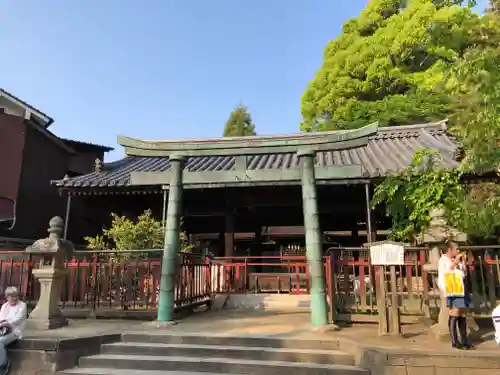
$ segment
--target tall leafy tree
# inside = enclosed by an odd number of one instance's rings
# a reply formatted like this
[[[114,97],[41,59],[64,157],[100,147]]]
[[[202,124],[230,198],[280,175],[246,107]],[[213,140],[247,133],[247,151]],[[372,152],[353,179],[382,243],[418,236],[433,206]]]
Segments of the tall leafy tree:
[[[249,136],[256,135],[255,129],[255,125],[253,124],[251,116],[246,106],[240,104],[232,111],[225,125],[223,136],[226,137]]]
[[[500,175],[500,0],[492,0],[486,14],[482,17],[479,27],[471,31],[475,37],[476,43],[467,50],[463,57],[458,63],[447,81],[447,86],[452,89],[453,104],[455,115],[451,117],[453,129],[463,144],[464,156],[462,163],[462,168],[464,172],[486,175],[496,172]],[[474,233],[483,238],[496,237],[500,242],[500,186],[497,182],[481,182],[465,186],[463,198],[458,203],[455,217],[457,224],[469,233]]]
[[[456,134],[463,148],[463,157],[460,171],[441,171],[436,164],[423,169],[417,157],[413,165],[403,173],[390,176],[376,188],[374,204],[383,203],[387,214],[392,219],[394,237],[409,240],[425,228],[429,219],[429,210],[436,206],[445,207],[451,224],[469,234],[472,240],[500,242],[500,184],[481,180],[471,181],[470,176],[475,174],[486,176],[500,172],[500,0],[492,0],[484,16],[480,17],[475,27],[469,31],[468,43],[435,88],[443,95],[449,98],[448,107],[450,111],[452,131]],[[468,178],[459,183],[459,176]],[[412,172],[417,167],[419,171],[418,175]]]
[[[301,101],[301,108],[303,120],[301,127],[303,131],[342,129],[356,127],[375,121],[388,125],[408,124],[442,119],[450,114],[448,95],[435,88],[474,41],[475,35],[471,31],[478,26],[481,18],[468,7],[475,5],[475,1],[443,0],[371,0],[359,18],[347,21],[343,26],[341,35],[329,43],[324,52],[324,63],[307,87]]]
[[[476,43],[468,48],[449,75],[446,81],[446,88],[450,90],[452,109],[455,114],[451,117],[453,129],[463,143],[465,154],[463,165],[464,169],[482,174],[490,172],[500,167],[500,0],[493,0],[490,7],[477,27],[471,31]]]
[[[489,9],[487,9],[491,12],[495,12],[500,13],[500,0],[491,0]]]

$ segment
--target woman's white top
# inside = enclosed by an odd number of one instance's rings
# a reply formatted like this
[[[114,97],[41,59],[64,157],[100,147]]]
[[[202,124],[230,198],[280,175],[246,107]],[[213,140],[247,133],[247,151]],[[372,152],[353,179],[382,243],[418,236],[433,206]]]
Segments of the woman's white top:
[[[500,305],[499,305],[493,310],[492,315],[492,317],[495,330],[495,340],[498,346],[499,344],[500,346]]]
[[[445,282],[444,275],[447,273],[454,272],[459,273],[464,278],[465,274],[461,264],[458,265],[458,267],[455,266],[452,259],[445,255],[442,255],[439,261],[438,266],[438,285],[440,290],[445,290]]]
[[[0,309],[0,321],[5,321],[9,324],[11,328],[13,333],[19,338],[23,337],[27,316],[27,308],[26,304],[22,301],[18,301],[16,305],[12,305],[8,303],[4,303]]]

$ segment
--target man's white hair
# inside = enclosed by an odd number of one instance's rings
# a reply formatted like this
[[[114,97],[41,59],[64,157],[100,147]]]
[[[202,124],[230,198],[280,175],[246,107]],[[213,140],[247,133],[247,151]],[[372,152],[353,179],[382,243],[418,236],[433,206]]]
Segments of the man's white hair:
[[[5,295],[6,297],[13,296],[19,296],[19,292],[18,288],[13,286],[10,286],[5,289]]]

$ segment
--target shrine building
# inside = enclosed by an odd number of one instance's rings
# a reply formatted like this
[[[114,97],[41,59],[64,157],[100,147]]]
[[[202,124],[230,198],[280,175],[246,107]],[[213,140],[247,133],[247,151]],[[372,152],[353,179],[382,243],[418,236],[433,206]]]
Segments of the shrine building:
[[[383,127],[373,124],[358,129],[288,135],[149,141],[118,137],[119,143],[124,147],[126,156],[120,160],[109,163],[97,162],[94,172],[85,175],[53,181],[61,194],[67,197],[67,231],[81,238],[101,232],[103,225],[108,224],[111,212],[134,218],[150,208],[157,218],[168,218],[170,206],[180,218],[182,228],[193,242],[207,244],[215,255],[226,256],[243,254],[261,255],[287,251],[301,253],[309,233],[315,233],[311,241],[318,242],[319,251],[336,246],[359,246],[370,240],[381,240],[387,236],[390,225],[383,211],[371,209],[370,201],[376,184],[389,174],[401,171],[409,165],[416,152],[424,148],[436,149],[442,156],[441,166],[445,168],[458,168],[458,147],[453,136],[447,130],[446,120],[434,123],[389,127]],[[86,218],[86,232],[82,234],[76,224],[72,225],[72,215]],[[72,203],[76,200],[80,201],[79,212],[72,212]]]

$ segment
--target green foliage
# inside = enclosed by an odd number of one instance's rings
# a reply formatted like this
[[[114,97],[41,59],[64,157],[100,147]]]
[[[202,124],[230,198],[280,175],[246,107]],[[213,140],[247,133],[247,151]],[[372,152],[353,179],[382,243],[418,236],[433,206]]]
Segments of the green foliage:
[[[467,50],[451,72],[446,85],[453,99],[451,107],[454,114],[451,118],[452,129],[463,145],[464,153],[461,169],[469,174],[489,175],[496,170],[500,176],[500,1],[494,0],[477,28],[472,31],[476,43]],[[500,184],[482,182],[465,186],[452,218],[456,225],[472,236],[488,240],[495,237],[500,240]]]
[[[480,17],[464,5],[474,6],[474,2],[443,0],[371,0],[359,18],[347,21],[340,36],[329,43],[325,50],[323,65],[309,84],[302,98],[301,108],[303,119],[302,130],[307,131],[351,128],[377,121],[387,125],[407,124],[440,120],[450,114],[448,93],[435,88],[441,83],[467,48],[475,43],[475,35],[472,31],[479,25]],[[321,121],[326,115],[329,121]]]
[[[489,11],[481,20],[480,26],[473,30],[473,35],[477,43],[466,51],[463,57],[450,73],[446,86],[453,98],[452,107],[454,114],[451,118],[454,131],[462,142],[465,151],[463,167],[465,171],[483,174],[496,170],[500,167],[500,12]]]
[[[489,12],[493,12],[500,13],[500,0],[490,0],[490,5],[488,9]]]
[[[461,193],[460,176],[459,172],[442,169],[438,168],[441,155],[437,151],[427,150],[418,151],[414,157],[410,166],[402,172],[388,177],[376,187],[372,202],[374,206],[381,205],[385,206],[386,214],[392,221],[392,238],[401,241],[414,242],[415,238],[425,230],[430,219],[430,211],[435,208],[445,208],[446,212],[454,211],[457,198]]]
[[[498,185],[494,183],[483,183],[470,184],[464,185],[453,208],[449,213],[449,220],[451,224],[469,235],[473,242],[476,238],[482,245],[486,241],[495,240],[500,242],[500,198]]]
[[[347,21],[343,26],[342,35],[329,43],[324,53],[324,63],[308,86],[302,98],[301,108],[303,117],[302,130],[306,131],[354,128],[377,120],[386,125],[412,124],[450,118],[451,129],[462,146],[464,157],[459,171],[442,170],[438,167],[440,154],[426,150],[416,155],[411,166],[401,173],[389,177],[376,188],[373,205],[383,204],[393,224],[393,239],[411,241],[427,226],[430,210],[437,207],[445,208],[450,224],[474,237],[485,239],[494,238],[500,235],[500,185],[493,183],[460,183],[462,175],[500,173],[500,0],[492,0],[484,17],[469,10],[477,1],[443,0],[371,0],[359,18]]]
[[[250,114],[245,106],[239,105],[232,111],[228,120],[225,125],[223,136],[226,137],[249,136],[256,135],[255,129],[255,125],[252,123],[252,119]]]
[[[134,221],[128,218],[111,213],[112,222],[109,229],[103,229],[102,235],[98,235],[95,237],[86,237],[87,247],[93,250],[116,250],[115,255],[119,257],[128,257],[132,254],[125,251],[136,250],[141,250],[162,249],[164,244],[165,222],[155,219],[151,210],[147,210]],[[181,251],[188,251],[192,248],[185,243],[185,236],[181,233]],[[147,253],[140,253],[139,256],[147,257]]]
[[[398,240],[412,243],[426,228],[430,219],[430,211],[434,208],[444,208],[450,225],[468,234],[473,242],[476,238],[483,244],[485,240],[500,239],[500,197],[498,193],[498,185],[494,183],[482,183],[468,184],[461,181],[461,172],[438,168],[441,156],[437,151],[429,150],[422,150],[415,155],[410,166],[403,172],[389,176],[380,184],[376,187],[372,202],[373,206],[382,205],[385,209],[386,215],[392,220],[391,238]]]

